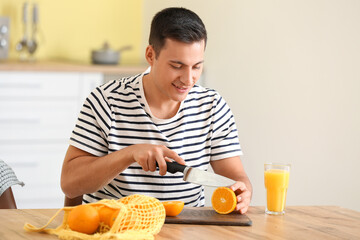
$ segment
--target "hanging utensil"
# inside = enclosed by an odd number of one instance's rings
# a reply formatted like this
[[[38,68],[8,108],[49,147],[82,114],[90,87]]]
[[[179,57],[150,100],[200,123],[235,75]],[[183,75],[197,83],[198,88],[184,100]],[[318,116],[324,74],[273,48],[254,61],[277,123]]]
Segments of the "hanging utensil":
[[[34,56],[33,55],[37,48],[37,44],[36,37],[38,21],[38,8],[37,4],[35,4],[33,5],[32,18],[32,33],[31,37],[27,43],[28,51],[30,54],[30,56]]]
[[[28,4],[26,1],[23,6],[23,19],[22,17],[23,23],[23,38],[17,43],[16,48],[17,51],[21,52],[20,59],[21,57],[21,59],[25,57],[24,54],[25,49],[26,51],[27,46],[27,42],[28,38],[27,33],[28,35],[27,26],[27,22],[28,18],[27,14],[28,10]]]

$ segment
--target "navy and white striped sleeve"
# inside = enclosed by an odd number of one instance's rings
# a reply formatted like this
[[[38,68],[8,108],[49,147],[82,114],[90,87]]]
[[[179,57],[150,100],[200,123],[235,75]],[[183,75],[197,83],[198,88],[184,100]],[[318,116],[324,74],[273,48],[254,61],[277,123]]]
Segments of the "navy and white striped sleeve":
[[[71,145],[96,156],[105,156],[108,152],[108,143],[107,139],[111,126],[112,118],[111,109],[103,90],[100,88],[96,88],[88,97],[83,105],[81,110],[75,127],[72,133],[70,140],[70,145]]]
[[[213,121],[213,131],[211,143],[211,160],[218,160],[226,158],[231,157],[242,155],[241,147],[239,142],[237,130],[234,117],[232,112],[230,108],[224,99],[218,94],[218,98],[215,104],[216,104]]]

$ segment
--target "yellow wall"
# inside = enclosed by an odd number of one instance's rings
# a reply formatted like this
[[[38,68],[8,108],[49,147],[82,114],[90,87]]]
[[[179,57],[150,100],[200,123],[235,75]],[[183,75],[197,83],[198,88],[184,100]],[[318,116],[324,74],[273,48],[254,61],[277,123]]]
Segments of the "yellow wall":
[[[122,52],[121,56],[121,64],[135,64],[141,62],[142,17],[142,0],[63,0],[59,1],[55,0],[31,0],[29,6],[29,19],[31,19],[32,11],[32,4],[36,2],[39,7],[39,31],[36,38],[39,42],[38,50],[35,57],[40,60],[66,60],[86,63],[91,62],[91,50],[97,49],[101,48],[104,41],[108,41],[111,47],[115,49],[128,45],[132,45],[132,50]],[[23,34],[22,13],[22,6],[25,1],[13,0],[0,0],[0,16],[5,16],[10,17],[10,44],[9,59],[18,59],[19,55],[15,48],[17,42],[21,40]]]

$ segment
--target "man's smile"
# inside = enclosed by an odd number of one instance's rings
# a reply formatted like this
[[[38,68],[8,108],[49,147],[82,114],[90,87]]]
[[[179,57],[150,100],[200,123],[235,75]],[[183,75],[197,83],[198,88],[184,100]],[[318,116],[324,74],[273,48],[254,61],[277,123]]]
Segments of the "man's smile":
[[[186,92],[189,88],[189,87],[184,86],[186,87],[177,86],[176,84],[172,83],[173,86],[177,89],[182,92]]]

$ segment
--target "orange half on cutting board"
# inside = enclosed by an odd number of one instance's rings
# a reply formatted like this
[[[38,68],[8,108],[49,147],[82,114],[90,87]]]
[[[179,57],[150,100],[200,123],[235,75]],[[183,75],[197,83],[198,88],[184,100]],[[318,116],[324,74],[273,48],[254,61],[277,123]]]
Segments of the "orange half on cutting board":
[[[164,207],[166,212],[166,216],[176,216],[182,212],[184,206],[184,202],[182,201],[166,201],[164,202],[160,202],[162,203]]]
[[[213,193],[211,198],[212,206],[215,211],[220,214],[227,214],[231,212],[235,209],[237,202],[236,196],[234,192],[234,191],[227,187],[218,187]]]

